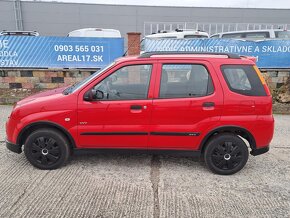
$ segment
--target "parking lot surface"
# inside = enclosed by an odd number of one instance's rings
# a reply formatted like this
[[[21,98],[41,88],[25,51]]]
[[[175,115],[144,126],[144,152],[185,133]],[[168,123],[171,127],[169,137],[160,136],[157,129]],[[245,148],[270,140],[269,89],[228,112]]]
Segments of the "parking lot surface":
[[[60,169],[51,171],[38,170],[28,163],[23,153],[19,155],[6,149],[5,144],[5,121],[11,110],[12,106],[0,106],[0,193],[0,217],[155,217],[290,217],[290,116],[284,115],[275,115],[275,134],[269,153],[256,157],[250,156],[247,164],[244,169],[235,175],[223,176],[212,174],[206,167],[204,162],[197,159],[185,157],[155,156],[143,154],[136,155],[106,154],[79,154],[72,157],[68,164]]]

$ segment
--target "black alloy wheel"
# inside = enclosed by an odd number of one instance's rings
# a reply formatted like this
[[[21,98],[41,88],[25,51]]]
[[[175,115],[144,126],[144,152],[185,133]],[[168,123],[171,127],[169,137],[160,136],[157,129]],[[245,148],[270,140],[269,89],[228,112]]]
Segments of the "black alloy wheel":
[[[38,137],[40,138],[36,138],[32,144],[31,152],[33,157],[34,157],[37,162],[43,165],[50,165],[55,163],[60,158],[61,152],[60,154],[60,149],[58,145],[54,139],[50,137]]]
[[[27,158],[31,164],[38,168],[43,169],[55,169],[59,167],[64,164],[67,160],[69,156],[69,147],[66,139],[59,131],[51,129],[40,129],[30,134],[26,140],[24,147],[24,151]]]
[[[206,163],[210,170],[211,170],[215,173],[223,175],[228,175],[236,173],[244,167],[248,159],[249,152],[247,146],[243,140],[239,136],[232,134],[226,133],[228,134],[223,134],[215,136],[211,139],[207,145],[205,152],[205,159]]]

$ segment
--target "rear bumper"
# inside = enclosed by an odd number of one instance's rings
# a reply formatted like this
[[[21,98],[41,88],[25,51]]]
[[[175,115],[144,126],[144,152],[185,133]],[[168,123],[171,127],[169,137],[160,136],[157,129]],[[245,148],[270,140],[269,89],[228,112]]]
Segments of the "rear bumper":
[[[250,153],[251,155],[256,156],[262,154],[263,154],[269,151],[269,146],[267,146],[262,148],[256,149],[252,149],[252,151]]]
[[[22,151],[21,146],[19,145],[14,144],[6,140],[6,146],[10,151],[20,154]]]

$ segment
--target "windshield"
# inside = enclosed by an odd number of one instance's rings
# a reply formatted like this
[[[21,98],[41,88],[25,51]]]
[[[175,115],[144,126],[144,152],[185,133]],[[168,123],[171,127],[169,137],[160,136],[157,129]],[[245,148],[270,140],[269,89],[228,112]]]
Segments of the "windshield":
[[[88,77],[81,81],[67,88],[63,91],[63,95],[64,94],[66,95],[71,93],[84,86],[85,85],[94,78],[96,77],[108,69],[112,67],[115,63],[116,62],[112,62],[112,63],[103,69],[98,71],[97,71]]]

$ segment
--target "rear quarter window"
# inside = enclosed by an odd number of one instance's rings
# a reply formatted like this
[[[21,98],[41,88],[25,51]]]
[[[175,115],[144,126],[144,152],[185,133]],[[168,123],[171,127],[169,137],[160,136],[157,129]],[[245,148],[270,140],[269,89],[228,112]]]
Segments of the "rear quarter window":
[[[266,96],[266,93],[264,87],[259,78],[255,70],[252,65],[223,65],[221,68],[223,76],[230,90],[236,93],[249,96]]]

